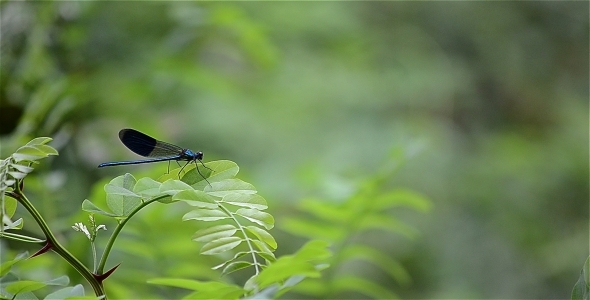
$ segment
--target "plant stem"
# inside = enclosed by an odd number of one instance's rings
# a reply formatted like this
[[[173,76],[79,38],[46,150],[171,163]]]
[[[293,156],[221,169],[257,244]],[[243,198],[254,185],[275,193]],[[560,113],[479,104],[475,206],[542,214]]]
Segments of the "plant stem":
[[[65,260],[85,278],[92,287],[96,296],[106,298],[106,297],[102,283],[98,281],[88,269],[80,261],[61,245],[54,235],[44,219],[32,204],[22,192],[19,187],[18,182],[15,186],[15,189],[8,194],[15,199],[25,207],[37,223],[48,241],[52,246],[52,250],[62,257]]]
[[[126,217],[119,223],[113,232],[105,248],[99,264],[95,274],[99,275],[103,274],[105,265],[109,254],[110,254],[112,248],[117,237],[129,219],[141,209],[149,204],[169,196],[170,195],[164,195],[157,197],[144,202],[137,207]]]
[[[238,225],[239,229],[244,237],[244,239],[248,245],[249,248],[252,255],[253,262],[255,269],[255,273],[257,276],[260,272],[259,267],[254,249],[244,229],[244,228],[230,210],[229,210],[222,205],[218,203],[219,207],[234,220],[234,222]]]
[[[93,260],[93,272],[96,273],[97,269],[97,262],[96,247],[94,241],[93,242],[92,240],[91,245]]]

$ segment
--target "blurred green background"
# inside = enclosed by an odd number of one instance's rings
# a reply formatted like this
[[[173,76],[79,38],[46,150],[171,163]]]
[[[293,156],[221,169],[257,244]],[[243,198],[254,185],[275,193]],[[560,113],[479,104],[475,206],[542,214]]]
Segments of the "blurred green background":
[[[279,244],[278,255],[293,253],[304,241],[281,231],[281,220],[296,213],[295,206],[305,196],[340,201],[353,193],[363,178],[371,177],[394,149],[402,149],[408,158],[391,181],[391,187],[407,187],[427,196],[434,204],[428,215],[402,211],[397,215],[422,233],[414,240],[385,236],[371,237],[406,268],[413,282],[402,286],[379,272],[366,272],[370,278],[405,298],[568,298],[589,250],[589,119],[589,3],[548,1],[466,2],[0,2],[1,8],[0,132],[3,158],[34,136],[50,136],[61,155],[45,163],[27,187],[32,199],[72,250],[90,263],[87,241],[69,228],[74,222],[87,221],[79,206],[85,198],[100,201],[102,186],[111,178],[129,171],[138,177],[165,173],[166,164],[96,169],[100,162],[138,158],[118,141],[117,132],[122,128],[132,127],[163,140],[205,152],[205,160],[229,159],[241,166],[241,177],[254,184],[267,201],[278,225],[272,232]],[[112,254],[109,265],[124,263],[106,283],[107,289],[117,298],[153,296],[144,280],[155,277],[216,278],[208,258],[198,255],[198,247],[189,238],[196,229],[178,220],[184,209],[154,207],[138,216],[115,246],[124,250]],[[81,280],[52,253],[24,263],[20,271],[30,277],[49,277],[67,273],[76,284]],[[30,245],[8,245],[11,255]],[[31,220],[26,219],[25,228],[38,233]]]

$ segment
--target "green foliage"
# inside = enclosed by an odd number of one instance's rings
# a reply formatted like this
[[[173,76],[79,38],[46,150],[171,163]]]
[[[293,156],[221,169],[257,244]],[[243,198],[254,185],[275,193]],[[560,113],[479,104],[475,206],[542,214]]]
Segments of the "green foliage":
[[[394,226],[402,230],[369,230],[353,237],[354,245],[336,254],[348,263],[334,265],[339,275],[351,274],[392,290],[402,298],[426,299],[431,298],[562,298],[570,293],[588,253],[588,1],[534,2],[410,2],[406,1],[238,2],[154,1],[150,2],[56,1],[2,1],[2,56],[0,66],[0,158],[4,158],[35,136],[52,136],[61,155],[25,177],[25,191],[48,225],[73,254],[88,266],[92,264],[87,237],[71,230],[72,223],[89,218],[79,205],[86,198],[117,218],[94,213],[98,221],[106,220],[109,232],[100,232],[95,243],[101,253],[109,236],[129,207],[116,202],[124,197],[136,202],[138,197],[121,194],[108,206],[104,186],[113,178],[129,171],[146,190],[139,196],[158,195],[162,181],[179,178],[175,172],[160,181],[167,164],[96,170],[98,162],[131,158],[132,154],[118,143],[114,131],[130,126],[205,153],[207,161],[229,158],[241,165],[240,179],[254,183],[271,208],[259,211],[271,213],[279,229],[301,198],[332,202],[347,199],[362,179],[373,175],[387,150],[398,144],[410,150],[418,141],[427,149],[400,172],[391,188],[406,187],[428,195],[437,203],[436,210],[426,218],[414,217],[412,209],[392,209],[397,222],[376,218],[365,226]],[[240,233],[230,219],[182,222],[188,204],[162,205],[173,200],[168,196],[146,207],[126,224],[111,253],[109,264],[124,262],[105,285],[111,297],[122,299],[179,298],[180,289],[144,284],[147,278],[164,277],[214,281],[225,267],[210,269],[247,250],[244,242],[232,250],[215,255],[199,255],[200,248],[214,237],[192,243],[190,237],[203,227],[226,226],[218,228],[218,237],[235,237]],[[44,232],[16,199],[6,195],[3,205],[14,229],[2,232],[0,255],[5,262],[35,244],[9,240],[5,235],[42,243]],[[65,274],[74,282],[85,281],[67,262],[44,256],[15,264],[21,278],[43,280]],[[297,224],[298,229],[332,241],[332,236],[352,237],[338,226],[316,226],[330,222],[305,211],[309,223]],[[294,253],[305,241],[276,228],[268,231],[278,244],[275,256]],[[232,273],[222,279],[241,286],[252,274],[253,266]],[[324,290],[331,281],[305,280],[306,290]],[[267,229],[238,215],[250,236],[252,228]],[[409,242],[403,239],[416,233],[408,224],[420,229],[421,238]],[[398,285],[403,279],[411,274],[412,285]],[[387,267],[373,267],[375,259]],[[267,247],[273,242],[260,235]],[[322,272],[333,278],[331,268]],[[343,217],[337,209],[332,218]]]
[[[380,238],[385,240],[389,236],[397,234],[410,238],[416,237],[417,231],[396,218],[392,213],[396,209],[405,208],[421,212],[427,212],[431,206],[430,201],[423,196],[413,191],[403,188],[388,188],[388,181],[394,174],[396,169],[386,166],[380,174],[366,180],[355,193],[348,198],[340,202],[330,202],[324,199],[306,199],[299,204],[299,209],[309,215],[309,217],[292,217],[284,220],[282,228],[292,234],[309,238],[315,238],[324,240],[334,245],[333,249],[336,254],[330,262],[331,266],[328,277],[306,281],[297,291],[318,298],[332,298],[340,293],[355,292],[374,298],[398,298],[389,287],[385,287],[364,278],[362,273],[337,272],[344,265],[353,261],[365,261],[380,269],[402,285],[409,283],[411,279],[401,264],[377,247],[368,245],[362,237],[375,230],[380,231]]]
[[[21,280],[15,273],[11,271],[12,266],[30,255],[26,252],[16,255],[15,259],[6,261],[0,264],[0,293],[0,297],[14,297],[14,299],[38,299],[32,292],[39,290],[47,286],[65,286],[69,284],[69,278],[66,276],[62,276],[52,279],[44,281],[26,280]],[[71,287],[67,287],[59,289],[47,295],[44,299],[65,299],[74,296],[84,296],[84,289],[82,285],[78,285]]]
[[[273,285],[271,291],[278,296],[286,292],[298,283],[307,277],[310,278],[316,278],[320,277],[320,271],[328,267],[326,260],[331,257],[332,253],[327,248],[329,244],[323,241],[315,240],[304,245],[298,252],[293,255],[284,256],[280,258],[266,269],[258,276],[257,281],[259,284],[259,288],[265,288]],[[261,294],[269,295],[269,291],[262,291]]]
[[[146,177],[138,180],[129,173],[116,177],[104,186],[107,210],[86,199],[81,208],[90,214],[90,228],[81,223],[74,224],[73,229],[83,232],[90,241],[95,264],[92,272],[79,261],[59,243],[43,218],[23,193],[21,186],[26,175],[31,172],[33,163],[40,159],[58,153],[52,147],[45,145],[51,139],[37,138],[19,149],[2,163],[2,196],[9,195],[11,200],[3,202],[3,211],[8,219],[15,214],[15,201],[20,202],[34,218],[47,237],[46,245],[33,256],[52,250],[56,252],[92,284],[96,297],[105,297],[103,281],[115,271],[119,265],[105,272],[105,265],[117,238],[129,220],[149,204],[158,203],[169,206],[178,203],[186,203],[191,210],[181,218],[185,220],[203,221],[210,225],[197,230],[191,238],[198,243],[203,243],[200,253],[204,255],[224,255],[229,251],[242,248],[212,270],[221,270],[221,276],[252,267],[254,272],[243,287],[224,282],[211,281],[207,282],[175,278],[156,278],[147,282],[153,284],[184,288],[193,291],[184,298],[238,298],[242,296],[280,295],[307,277],[316,278],[320,276],[319,271],[327,267],[324,261],[330,256],[325,242],[310,242],[293,255],[288,255],[277,259],[273,252],[277,247],[277,242],[268,231],[274,227],[274,217],[265,211],[268,207],[265,199],[259,195],[253,185],[236,178],[239,168],[233,161],[212,161],[204,165],[208,171],[200,173],[196,165],[176,170],[164,175],[157,181]],[[23,254],[0,265],[0,279],[3,283],[0,293],[3,297],[24,298],[37,298],[33,293],[49,285],[68,286],[69,278],[65,276],[45,281],[21,280],[11,272],[12,267],[27,255]],[[96,223],[93,213],[115,219],[117,223],[97,265],[95,241],[99,230],[107,227]],[[67,297],[84,297],[84,291],[81,285],[55,290],[46,297],[53,299],[63,299]],[[3,238],[24,241],[42,241],[31,237],[7,233],[6,229],[21,229],[20,223],[9,221],[0,233]]]
[[[292,255],[286,255],[267,265],[260,273],[250,278],[243,288],[237,286],[233,284],[221,282],[203,282],[192,280],[173,278],[158,278],[147,281],[154,284],[178,287],[194,291],[182,299],[209,299],[213,298],[224,299],[230,299],[237,298],[246,294],[250,298],[273,298],[281,295],[306,278],[315,278],[320,277],[320,271],[329,266],[323,262],[331,256],[331,252],[327,251],[328,243],[321,241],[312,241],[303,246],[299,251]]]
[[[20,188],[16,185],[25,178],[28,174],[34,170],[33,165],[38,163],[38,160],[45,158],[51,155],[57,155],[57,151],[52,147],[46,144],[53,139],[45,137],[39,137],[30,141],[25,145],[19,148],[10,156],[0,161],[0,221],[0,237],[5,237],[21,241],[38,243],[40,240],[33,237],[4,232],[5,230],[14,229],[21,229],[23,224],[21,219],[14,221],[10,220],[16,210],[16,205],[17,201],[13,198],[6,198],[6,194]]]
[[[156,279],[149,280],[148,283],[160,285],[171,286],[195,291],[182,299],[210,299],[214,298],[225,299],[234,299],[239,297],[245,293],[243,289],[235,285],[219,282],[202,282],[194,280],[167,278],[154,278]]]
[[[274,220],[271,215],[262,211],[267,208],[266,201],[258,195],[252,185],[234,177],[240,168],[232,161],[214,161],[206,164],[207,169],[215,170],[207,174],[207,179],[212,183],[204,185],[207,181],[199,176],[196,168],[188,168],[181,180],[169,178],[169,174],[162,177],[165,181],[161,183],[148,178],[135,179],[131,174],[126,174],[113,179],[105,186],[106,202],[110,211],[103,210],[86,199],[82,206],[86,211],[120,219],[127,219],[146,205],[155,201],[167,204],[182,202],[187,204],[194,209],[183,216],[183,220],[192,220],[213,222],[211,227],[202,228],[194,234],[193,240],[204,243],[201,249],[201,255],[218,255],[244,244],[247,250],[215,268],[222,268],[222,274],[227,274],[251,266],[255,268],[255,274],[265,265],[257,260],[262,258],[269,262],[276,260],[272,251],[276,248],[276,240],[266,231],[274,227]],[[244,255],[249,255],[253,261],[238,260]],[[233,224],[217,224],[220,220],[229,221]],[[170,174],[177,174],[176,170],[172,170]],[[259,227],[244,224],[248,222]],[[197,189],[204,186],[204,190]],[[105,265],[103,260],[101,267]]]
[[[0,277],[6,276],[5,275],[9,272],[10,272],[12,265],[13,265],[19,261],[26,258],[28,256],[28,252],[23,252],[15,257],[14,259],[5,261],[0,265]]]
[[[586,261],[580,273],[579,278],[572,291],[571,296],[571,300],[586,300],[590,299],[590,255]]]
[[[41,137],[32,140],[25,145],[19,148],[10,156],[0,162],[0,186],[1,210],[0,237],[22,242],[40,243],[44,241],[32,236],[13,233],[5,230],[19,230],[23,228],[22,218],[16,221],[10,220],[16,210],[16,204],[19,200],[36,218],[40,226],[45,228],[47,226],[27,200],[21,197],[24,178],[34,170],[34,166],[39,160],[59,153],[54,148],[46,144],[52,140],[51,138]],[[69,278],[64,276],[44,281],[22,280],[11,270],[13,266],[27,257],[29,253],[21,253],[11,260],[3,262],[0,266],[0,279],[3,283],[0,287],[0,297],[12,297],[16,299],[38,299],[31,293],[49,285],[56,286],[65,286],[69,284]],[[47,299],[63,299],[73,296],[84,296],[84,288],[80,285],[57,290],[47,296]]]

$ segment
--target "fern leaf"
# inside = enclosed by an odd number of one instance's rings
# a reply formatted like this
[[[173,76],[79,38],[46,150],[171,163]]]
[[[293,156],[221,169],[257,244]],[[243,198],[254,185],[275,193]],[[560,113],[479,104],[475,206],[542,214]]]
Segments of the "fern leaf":
[[[277,244],[274,238],[265,230],[258,227],[252,226],[247,226],[246,229],[253,234],[260,240],[264,242],[273,249],[277,249]]]
[[[200,208],[212,209],[216,209],[218,206],[213,197],[208,195],[202,191],[191,189],[187,189],[189,190],[184,190],[175,194],[172,198],[175,201],[182,201],[192,206]]]
[[[241,243],[242,243],[243,239],[236,237],[224,237],[208,243],[203,246],[200,253],[206,255],[213,255],[221,253],[232,249],[236,247]]]
[[[259,195],[255,194],[232,193],[225,196],[221,201],[222,202],[230,204],[237,206],[243,207],[260,210],[264,210],[268,207],[265,199]]]
[[[252,222],[264,227],[268,230],[272,229],[274,226],[274,219],[271,214],[254,209],[240,208],[234,213],[241,216]]]
[[[182,219],[183,219],[183,221],[189,220],[210,221],[214,221],[231,218],[231,217],[224,212],[220,210],[216,209],[201,209],[197,210],[194,210],[185,214]]]
[[[148,177],[145,177],[138,180],[133,189],[133,192],[145,198],[146,197],[151,197],[156,196],[160,194],[160,191],[161,183],[154,180]]]
[[[228,224],[220,225],[202,229],[198,231],[193,235],[192,240],[200,242],[209,242],[220,238],[232,236],[236,233],[237,229],[234,225]]]
[[[222,272],[222,275],[226,275],[231,273],[254,265],[253,263],[245,261],[236,261],[226,265]]]
[[[256,193],[254,186],[248,183],[238,179],[227,179],[217,182],[213,182],[210,187],[208,186],[204,191],[211,195],[218,197],[223,197],[229,194],[235,193],[254,194]]]

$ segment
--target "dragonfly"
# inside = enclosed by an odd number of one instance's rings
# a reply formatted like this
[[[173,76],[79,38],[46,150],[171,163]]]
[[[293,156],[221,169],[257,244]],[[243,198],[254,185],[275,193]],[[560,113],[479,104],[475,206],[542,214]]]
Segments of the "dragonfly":
[[[198,168],[197,161],[201,163],[203,167],[212,170],[206,166],[202,161],[203,157],[203,152],[199,151],[195,151],[158,140],[148,135],[133,129],[126,128],[119,131],[119,138],[126,147],[133,152],[148,159],[142,160],[122,161],[101,163],[98,168],[111,166],[128,165],[140,164],[167,161],[184,161],[188,162],[180,169],[179,174],[191,162],[195,162],[198,173],[209,183]]]

